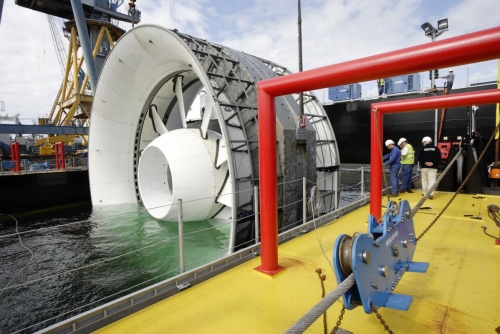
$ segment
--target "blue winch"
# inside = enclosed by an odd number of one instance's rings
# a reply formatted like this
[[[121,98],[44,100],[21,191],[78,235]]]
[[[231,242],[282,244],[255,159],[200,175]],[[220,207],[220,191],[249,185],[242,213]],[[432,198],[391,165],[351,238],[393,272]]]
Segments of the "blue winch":
[[[384,307],[402,310],[408,310],[413,298],[412,296],[394,293],[395,288],[405,272],[414,272],[425,273],[428,267],[428,263],[412,261],[416,246],[416,239],[411,210],[409,203],[404,199],[399,206],[397,202],[390,201],[379,225],[373,214],[368,217],[368,233],[351,236],[344,234],[339,236],[335,243],[333,257],[335,272],[338,284],[345,280],[353,272],[356,282],[343,296],[344,304],[347,309],[352,309],[358,304],[362,304],[366,313],[372,313],[371,303],[377,308]]]

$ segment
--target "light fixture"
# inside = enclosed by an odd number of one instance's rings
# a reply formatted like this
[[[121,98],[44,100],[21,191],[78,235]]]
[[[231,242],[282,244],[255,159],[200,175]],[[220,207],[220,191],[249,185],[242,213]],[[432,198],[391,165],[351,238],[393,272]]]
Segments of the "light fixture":
[[[424,31],[425,35],[427,36],[431,35],[432,37],[432,32],[436,30],[429,22],[427,22],[423,24],[422,23],[421,27]]]
[[[438,31],[443,31],[443,32],[448,30],[448,19],[442,19],[437,22],[438,27]]]

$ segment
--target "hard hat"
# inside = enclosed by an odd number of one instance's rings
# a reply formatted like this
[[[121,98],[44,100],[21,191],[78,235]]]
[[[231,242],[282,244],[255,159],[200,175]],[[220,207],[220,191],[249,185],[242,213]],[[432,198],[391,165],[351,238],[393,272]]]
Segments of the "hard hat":
[[[392,144],[394,145],[395,144],[394,141],[389,139],[390,140],[386,140],[385,143],[385,145],[386,147]]]
[[[432,139],[428,136],[427,136],[422,139],[422,143],[426,142],[431,143],[432,141]]]
[[[453,69],[451,68],[450,67],[449,72],[453,72]]]
[[[407,141],[407,139],[402,137],[403,138],[400,138],[398,142],[398,146],[400,146],[402,143]]]

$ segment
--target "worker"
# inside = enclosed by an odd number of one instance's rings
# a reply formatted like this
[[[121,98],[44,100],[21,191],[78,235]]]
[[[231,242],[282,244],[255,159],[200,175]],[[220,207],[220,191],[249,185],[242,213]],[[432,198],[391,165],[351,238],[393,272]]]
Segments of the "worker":
[[[455,76],[453,72],[453,69],[449,69],[449,71],[448,75],[439,78],[447,79],[446,80],[446,87],[448,92],[451,91],[453,84]]]
[[[415,152],[411,144],[409,144],[406,138],[400,138],[398,142],[398,146],[400,147],[401,151],[401,161],[402,183],[400,192],[405,193],[403,192],[414,193],[412,190],[412,172],[414,164],[414,160]]]
[[[377,79],[377,85],[379,93],[379,97],[382,97],[385,93],[385,79]]]
[[[398,176],[401,166],[400,162],[401,158],[401,154],[399,148],[396,146],[394,141],[390,139],[385,141],[385,145],[391,152],[383,156],[384,165],[389,166],[390,170],[391,190],[390,197],[395,197],[399,196],[398,187],[399,181]]]
[[[422,143],[424,146],[420,148],[417,154],[417,159],[419,162],[421,167],[422,187],[422,196],[427,193],[429,189],[433,186],[436,181],[437,174],[439,162],[441,158],[441,154],[440,150],[436,146],[432,145],[432,139],[427,136],[422,139]],[[433,200],[434,194],[434,189],[430,194],[429,199]]]

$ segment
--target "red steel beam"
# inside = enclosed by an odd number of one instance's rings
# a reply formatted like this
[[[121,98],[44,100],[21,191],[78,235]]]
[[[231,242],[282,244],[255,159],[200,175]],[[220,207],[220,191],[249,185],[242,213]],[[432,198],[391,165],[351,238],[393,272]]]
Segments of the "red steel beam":
[[[262,240],[261,249],[261,265],[255,269],[271,275],[282,269],[278,266],[277,243],[277,188],[275,108],[275,97],[283,95],[365,81],[423,71],[432,69],[466,64],[500,58],[500,27],[481,31],[456,37],[368,57],[276,78],[265,80],[258,83],[259,133],[259,166]]]
[[[500,102],[500,90],[497,89],[482,91],[441,96],[398,101],[375,103],[371,105],[371,168],[370,179],[371,183],[370,194],[370,212],[377,219],[381,216],[382,194],[382,164],[380,152],[380,148],[383,147],[383,115],[391,113],[409,112],[443,108],[450,108],[474,105],[495,104]],[[379,129],[377,130],[377,124]]]

